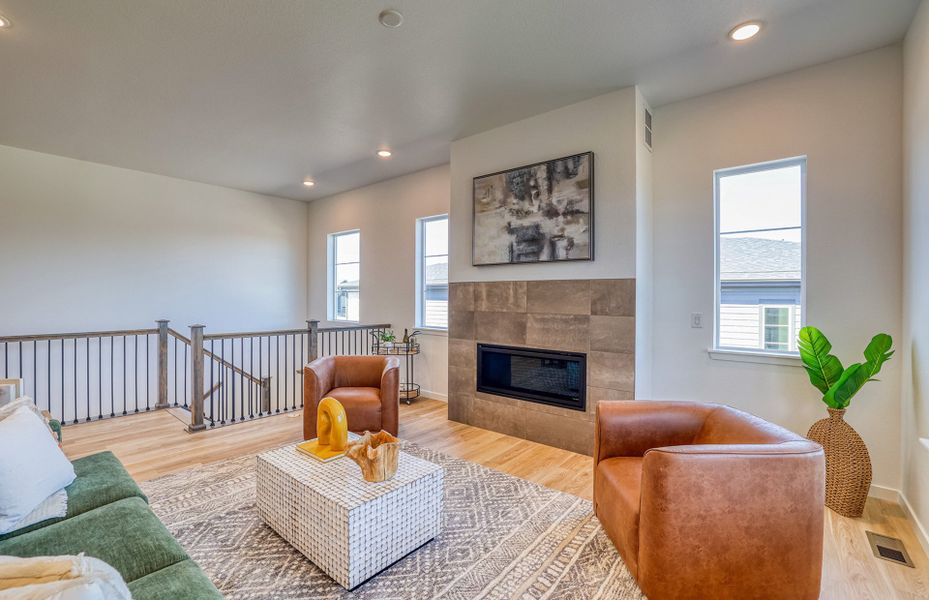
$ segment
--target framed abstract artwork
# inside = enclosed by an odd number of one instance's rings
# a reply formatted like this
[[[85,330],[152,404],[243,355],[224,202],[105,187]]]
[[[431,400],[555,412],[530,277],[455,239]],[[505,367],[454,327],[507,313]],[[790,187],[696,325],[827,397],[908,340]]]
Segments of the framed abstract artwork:
[[[592,152],[579,154],[515,168],[473,178],[473,213],[472,262],[474,266],[583,260],[593,260],[594,156]]]

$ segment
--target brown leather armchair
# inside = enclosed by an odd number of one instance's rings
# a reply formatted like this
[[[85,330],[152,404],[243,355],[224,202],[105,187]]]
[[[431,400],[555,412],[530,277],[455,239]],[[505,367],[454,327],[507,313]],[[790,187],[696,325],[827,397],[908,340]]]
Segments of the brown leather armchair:
[[[398,357],[374,356],[337,356],[320,358],[304,366],[304,439],[312,439],[316,437],[317,404],[325,397],[332,397],[339,401],[345,409],[350,430],[359,433],[366,431],[376,432],[382,429],[398,436],[399,384],[399,361]]]
[[[597,405],[594,459],[594,501],[596,515],[649,600],[682,599],[746,600],[751,599],[803,600],[819,598],[823,550],[824,488],[824,455],[821,446],[752,415],[722,405],[684,402],[612,401]]]

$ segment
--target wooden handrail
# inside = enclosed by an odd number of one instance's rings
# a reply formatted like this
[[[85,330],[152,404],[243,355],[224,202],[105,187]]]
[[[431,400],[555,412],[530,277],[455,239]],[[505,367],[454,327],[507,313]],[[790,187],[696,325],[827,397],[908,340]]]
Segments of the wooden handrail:
[[[300,329],[276,330],[253,332],[232,333],[204,334],[204,340],[230,339],[273,336],[296,335],[308,333],[308,329],[304,328]],[[366,325],[338,326],[317,329],[319,333],[328,332],[359,331],[373,329],[381,329],[390,328],[391,324],[364,324]]]
[[[121,330],[107,331],[40,334],[16,336],[6,336],[0,337],[0,343],[10,343],[53,340],[94,338],[117,337],[140,335],[153,335],[158,334],[158,329],[136,329],[132,330]]]
[[[203,353],[206,357],[219,363],[223,366],[241,375],[252,383],[261,384],[262,382],[261,378],[256,377],[240,368],[209,351],[204,348]],[[182,342],[191,345],[190,339],[176,331],[169,328],[168,333]],[[207,339],[206,335],[203,339]]]
[[[388,323],[384,323],[380,324],[366,324],[346,326],[335,326],[323,328],[319,328],[317,332],[333,332],[350,331],[374,329],[387,329],[392,327],[392,325]]]

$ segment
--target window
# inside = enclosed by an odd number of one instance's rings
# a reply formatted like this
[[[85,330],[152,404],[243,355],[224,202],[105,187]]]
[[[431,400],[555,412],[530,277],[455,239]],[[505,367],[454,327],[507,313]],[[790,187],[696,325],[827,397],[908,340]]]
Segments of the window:
[[[717,314],[716,323],[716,348],[781,353],[797,353],[796,337],[803,320],[804,279],[803,266],[803,222],[806,163],[805,157],[716,171],[715,186],[717,258],[716,271]]]
[[[329,235],[328,261],[329,265],[328,300],[329,320],[359,321],[360,311],[360,232],[356,230]]]
[[[416,259],[416,286],[417,290],[416,313],[416,327],[447,329],[448,323],[448,215],[441,215],[417,219]]]
[[[764,306],[762,309],[762,314],[764,333],[764,350],[789,351],[790,347],[790,339],[793,332],[791,325],[790,310],[790,306]]]

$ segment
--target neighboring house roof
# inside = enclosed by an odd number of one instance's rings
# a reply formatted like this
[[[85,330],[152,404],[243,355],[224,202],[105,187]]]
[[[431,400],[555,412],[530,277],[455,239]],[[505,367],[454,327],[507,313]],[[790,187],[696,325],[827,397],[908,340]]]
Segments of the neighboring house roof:
[[[720,279],[724,281],[729,280],[799,280],[801,276],[801,244],[789,241],[754,238],[724,238],[720,238]]]
[[[439,263],[426,266],[427,281],[448,281],[448,263]],[[345,281],[339,282],[339,287],[343,289],[353,290],[359,288],[359,281],[356,280],[352,281]]]
[[[448,281],[448,262],[445,263],[440,263],[426,266],[426,281]]]

